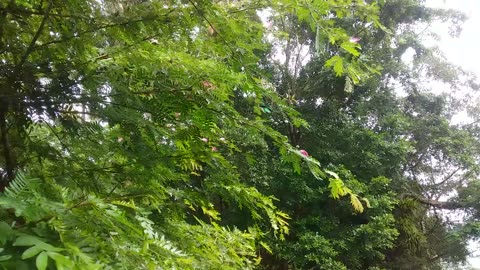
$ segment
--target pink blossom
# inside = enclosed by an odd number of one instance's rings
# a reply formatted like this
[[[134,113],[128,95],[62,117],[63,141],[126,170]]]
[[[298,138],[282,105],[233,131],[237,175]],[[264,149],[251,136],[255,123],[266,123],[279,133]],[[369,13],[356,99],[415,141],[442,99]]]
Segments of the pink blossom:
[[[265,25],[265,26],[267,29],[271,29],[273,25],[273,22],[272,21],[268,21]]]
[[[217,87],[214,84],[207,80],[206,80],[202,81],[203,88],[204,87],[211,90],[215,89]]]
[[[356,37],[352,36],[353,37],[350,37],[349,41],[353,43],[357,43],[362,39],[360,37]]]
[[[308,157],[309,155],[307,151],[302,149],[301,151],[300,149],[300,152],[303,156]]]
[[[210,149],[214,152],[218,151],[218,148],[214,146]]]
[[[208,138],[201,138],[200,140],[206,143],[208,142]]]

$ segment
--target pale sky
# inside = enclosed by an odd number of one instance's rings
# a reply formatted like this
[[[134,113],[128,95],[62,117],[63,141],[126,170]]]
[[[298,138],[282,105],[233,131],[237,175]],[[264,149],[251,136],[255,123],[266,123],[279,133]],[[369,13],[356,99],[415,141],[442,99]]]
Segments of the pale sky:
[[[442,39],[438,45],[441,47],[447,57],[454,63],[461,66],[465,69],[474,72],[480,76],[480,54],[478,51],[480,43],[480,0],[427,0],[426,2],[428,6],[440,8],[448,8],[460,10],[466,14],[469,18],[463,26],[463,30],[461,36],[458,38],[450,38],[448,35],[447,28],[439,23],[432,25],[431,29],[442,35]]]
[[[434,24],[429,28],[441,36],[441,40],[435,45],[438,45],[450,61],[468,71],[474,72],[480,79],[480,54],[479,50],[480,46],[480,0],[427,0],[426,2],[427,6],[439,8],[455,9],[464,12],[469,18],[463,25],[463,30],[461,34],[458,38],[451,38],[448,34],[448,28],[440,23]],[[480,257],[476,257],[472,258],[469,258],[469,263],[476,269],[480,269]],[[480,255],[478,251],[480,244],[478,241],[470,245],[473,250],[477,250],[476,255]]]

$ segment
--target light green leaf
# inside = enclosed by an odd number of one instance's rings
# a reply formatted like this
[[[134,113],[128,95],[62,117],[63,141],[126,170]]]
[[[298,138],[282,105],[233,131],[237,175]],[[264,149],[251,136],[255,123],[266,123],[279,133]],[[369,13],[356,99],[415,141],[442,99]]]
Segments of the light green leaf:
[[[362,198],[362,200],[366,203],[366,207],[369,208],[371,208],[371,205],[368,199],[366,198]]]
[[[0,256],[0,263],[2,261],[6,261],[10,259],[12,256],[13,255],[2,255],[4,256]]]
[[[51,258],[56,262],[57,269],[63,269],[63,266],[68,266],[72,265],[72,261],[67,257],[59,253],[55,252],[47,252],[47,255]]]
[[[325,66],[328,67],[333,67],[334,70],[337,76],[341,76],[342,75],[344,71],[343,62],[343,57],[342,59],[341,57],[337,55],[335,56],[326,61]]]
[[[47,268],[48,262],[48,256],[46,252],[42,252],[37,256],[36,261],[36,266],[38,270],[45,270]]]
[[[362,213],[364,210],[364,208],[361,202],[358,198],[358,196],[354,194],[350,194],[351,203],[354,208],[357,212]]]
[[[50,251],[62,251],[63,249],[55,247],[51,245],[46,243],[39,238],[32,236],[28,235],[26,236],[21,236],[17,238],[13,244],[13,246],[38,246],[41,250]]]
[[[35,256],[39,253],[43,251],[39,246],[35,245],[36,246],[33,246],[24,251],[22,255],[21,256],[22,259],[27,259]]]
[[[11,227],[8,224],[4,222],[0,222],[0,244],[3,245],[5,244],[7,240],[13,235]]]
[[[259,243],[268,253],[273,254],[273,252],[271,248],[266,243],[262,241],[259,242]]]
[[[379,29],[380,27],[380,29],[388,34],[393,35],[394,33],[389,29],[382,24],[380,23],[376,24],[376,25]]]
[[[207,208],[207,207],[202,206],[201,208],[204,214],[215,220],[221,220],[220,215],[220,213],[215,210],[212,206]]]
[[[351,42],[344,42],[340,45],[342,49],[343,49],[349,53],[355,56],[359,56],[360,54],[360,53],[357,49],[358,46],[359,48],[359,45]]]
[[[17,238],[13,244],[13,246],[32,246],[42,244],[46,244],[38,238],[37,237],[29,236],[21,236]]]
[[[338,175],[339,174],[337,174],[334,172],[329,170],[325,170],[325,174],[326,173],[332,176],[336,179],[340,179]]]
[[[329,187],[331,191],[331,194],[332,198],[337,199],[346,194],[344,187],[344,182],[339,179],[335,179],[331,178],[330,180]]]

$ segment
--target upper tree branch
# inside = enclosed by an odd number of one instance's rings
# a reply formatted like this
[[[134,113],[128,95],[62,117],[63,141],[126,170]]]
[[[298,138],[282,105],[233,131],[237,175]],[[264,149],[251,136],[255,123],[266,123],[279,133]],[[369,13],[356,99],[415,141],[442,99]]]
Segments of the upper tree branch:
[[[46,10],[45,11],[44,16],[35,34],[26,51],[17,65],[15,69],[14,74],[18,74],[18,72],[26,61],[29,55],[30,55],[34,48],[36,42],[40,36],[47,21],[49,16],[49,14],[53,6],[53,2],[51,1],[50,0]]]
[[[464,209],[468,208],[468,205],[465,205],[461,203],[453,201],[442,201],[425,198],[422,197],[414,194],[407,194],[403,197],[407,197],[412,199],[424,205],[441,209],[450,210]]]

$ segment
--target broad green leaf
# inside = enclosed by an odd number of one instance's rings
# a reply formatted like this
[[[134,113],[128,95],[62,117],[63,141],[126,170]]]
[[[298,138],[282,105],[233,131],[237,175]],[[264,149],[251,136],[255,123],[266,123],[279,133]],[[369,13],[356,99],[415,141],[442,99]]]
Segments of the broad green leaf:
[[[70,266],[74,263],[69,258],[59,253],[55,252],[47,252],[48,257],[52,258],[56,263],[57,268],[61,268]]]
[[[35,245],[36,246],[32,246],[23,252],[21,256],[22,259],[27,259],[37,255],[39,253],[43,251],[39,246]]]
[[[0,263],[2,261],[6,261],[12,258],[12,255],[3,255],[1,256],[0,257]]]
[[[44,242],[38,238],[33,236],[20,236],[14,241],[13,246],[28,246],[41,245],[46,243]]]
[[[46,252],[44,251],[37,256],[36,261],[36,266],[38,270],[45,270],[47,268],[48,262],[48,256]]]
[[[5,244],[8,239],[9,239],[14,235],[12,230],[10,226],[6,223],[2,221],[0,223],[0,244],[3,245]]]
[[[58,248],[46,243],[39,238],[32,236],[21,236],[17,238],[13,244],[13,246],[36,246],[42,250],[49,251],[60,251],[64,250],[62,248]]]

